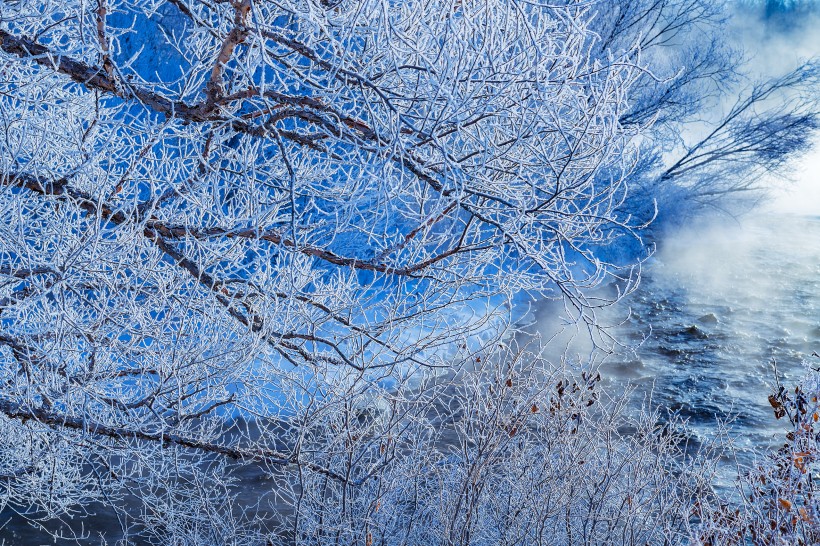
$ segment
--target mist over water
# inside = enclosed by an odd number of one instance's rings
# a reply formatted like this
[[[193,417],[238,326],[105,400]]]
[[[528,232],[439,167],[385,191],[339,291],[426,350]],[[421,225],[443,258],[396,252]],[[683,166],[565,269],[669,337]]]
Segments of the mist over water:
[[[741,464],[751,463],[751,448],[763,448],[783,442],[784,423],[776,421],[767,399],[775,384],[774,362],[785,387],[793,387],[811,363],[820,366],[820,360],[811,355],[820,348],[820,217],[777,215],[758,215],[737,223],[685,230],[669,237],[645,269],[640,287],[623,302],[631,308],[631,317],[614,330],[615,336],[628,345],[605,359],[601,368],[613,397],[632,384],[636,405],[651,395],[652,403],[687,417],[698,441],[714,437],[717,420],[735,416],[732,433]],[[623,307],[614,306],[603,318],[613,324],[626,315]]]

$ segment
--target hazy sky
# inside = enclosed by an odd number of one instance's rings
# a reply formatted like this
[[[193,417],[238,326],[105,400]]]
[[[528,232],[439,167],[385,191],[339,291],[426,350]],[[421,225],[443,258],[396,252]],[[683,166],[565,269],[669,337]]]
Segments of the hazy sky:
[[[779,74],[797,65],[801,60],[820,55],[820,0],[796,0],[786,1],[770,0],[750,1],[737,2],[734,34],[753,59],[752,68],[763,74]],[[777,211],[820,215],[820,138],[818,138],[815,148],[796,165],[795,183],[786,189],[782,180],[770,180],[770,184],[774,189],[773,195],[774,199],[770,206]]]

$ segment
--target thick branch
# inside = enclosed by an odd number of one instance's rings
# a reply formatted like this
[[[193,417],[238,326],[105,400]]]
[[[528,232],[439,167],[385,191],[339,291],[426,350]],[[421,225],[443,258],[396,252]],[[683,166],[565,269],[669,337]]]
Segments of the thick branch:
[[[180,101],[174,101],[147,89],[129,84],[126,91],[118,89],[114,80],[106,74],[103,68],[93,67],[64,55],[56,53],[42,45],[24,37],[16,37],[0,28],[0,48],[7,53],[26,59],[65,75],[80,84],[107,92],[124,99],[130,95],[154,110],[172,117],[181,117],[193,121],[206,121],[208,112],[201,105],[190,106]]]
[[[55,429],[70,429],[118,440],[136,440],[159,443],[165,447],[178,446],[202,452],[221,455],[235,460],[250,461],[266,464],[301,466],[339,481],[347,481],[343,476],[321,466],[299,460],[276,451],[260,448],[242,449],[165,432],[147,432],[143,430],[133,430],[126,427],[102,424],[89,419],[83,419],[65,414],[40,408],[32,408],[0,398],[0,412],[8,418],[23,421],[35,421]]]
[[[266,230],[262,231],[252,228],[237,230],[230,230],[222,228],[214,228],[200,229],[184,226],[170,226],[158,221],[149,221],[147,225],[161,234],[166,239],[177,239],[187,237],[202,239],[221,236],[229,238],[238,238],[262,240],[294,249],[303,254],[315,257],[330,263],[355,269],[379,272],[391,275],[411,276],[453,255],[467,250],[459,245],[420,262],[406,267],[396,267],[374,261],[370,261],[340,256],[329,250],[312,246],[298,245],[274,230]],[[420,229],[428,225],[428,221],[406,237],[404,243],[394,250],[402,248],[413,238]],[[447,210],[453,210],[451,205]]]

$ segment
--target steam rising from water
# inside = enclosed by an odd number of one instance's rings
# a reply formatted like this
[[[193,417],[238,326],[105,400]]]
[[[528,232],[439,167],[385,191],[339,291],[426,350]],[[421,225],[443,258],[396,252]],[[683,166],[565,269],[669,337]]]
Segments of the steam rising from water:
[[[770,447],[783,442],[784,424],[774,418],[767,399],[776,383],[772,362],[776,362],[780,380],[786,387],[793,387],[805,372],[805,364],[820,365],[820,360],[811,356],[814,351],[820,352],[820,218],[772,214],[752,216],[739,223],[720,223],[684,230],[669,237],[645,269],[640,287],[623,302],[631,308],[631,316],[612,333],[628,346],[602,358],[601,370],[606,382],[605,394],[616,398],[633,387],[632,400],[636,407],[647,401],[688,418],[693,434],[689,441],[695,447],[715,437],[720,419],[734,419],[731,435],[738,450],[738,462],[747,466],[754,460],[752,450]],[[568,343],[568,326],[552,346],[555,356],[565,350],[576,361],[594,353],[587,337],[581,334]],[[550,337],[559,325],[546,319],[556,316],[555,305],[544,304],[536,312],[536,323],[543,336]],[[623,306],[605,309],[601,322],[612,324],[621,323],[628,314]],[[731,460],[725,470],[723,486],[729,486],[737,471]]]
[[[721,224],[683,231],[669,238],[646,272],[641,286],[629,301],[634,315],[618,332],[625,339],[638,340],[650,331],[649,338],[632,352],[627,351],[610,358],[604,366],[616,386],[630,381],[646,392],[654,387],[654,401],[688,417],[698,435],[706,438],[715,433],[715,418],[737,414],[735,433],[739,447],[761,447],[782,440],[781,424],[774,420],[767,399],[775,382],[772,363],[776,361],[784,385],[794,385],[814,351],[820,352],[820,219],[787,215],[760,215],[732,225]]]

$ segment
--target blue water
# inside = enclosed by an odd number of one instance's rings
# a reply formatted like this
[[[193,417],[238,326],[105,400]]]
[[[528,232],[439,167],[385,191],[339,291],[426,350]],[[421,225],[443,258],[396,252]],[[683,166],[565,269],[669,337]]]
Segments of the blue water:
[[[652,403],[676,412],[688,419],[695,439],[703,444],[715,436],[719,419],[733,419],[730,436],[737,450],[731,463],[751,464],[757,451],[783,442],[784,423],[775,420],[767,398],[778,378],[786,387],[794,386],[806,370],[806,364],[820,365],[812,353],[820,351],[820,218],[766,215],[733,223],[683,231],[666,239],[656,255],[647,264],[639,288],[623,302],[631,309],[631,317],[613,331],[629,348],[621,347],[601,365],[611,393],[634,385],[636,403],[651,398]],[[623,306],[609,309],[602,318],[613,324],[626,314]]]

